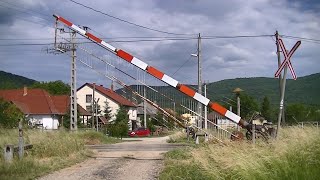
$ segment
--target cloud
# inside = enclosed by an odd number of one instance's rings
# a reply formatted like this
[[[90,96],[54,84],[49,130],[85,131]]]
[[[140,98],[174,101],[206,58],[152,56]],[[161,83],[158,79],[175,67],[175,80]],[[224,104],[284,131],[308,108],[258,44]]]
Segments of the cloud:
[[[281,35],[287,35],[310,38],[319,39],[320,23],[319,2],[313,0],[306,3],[285,0],[275,1],[268,0],[248,1],[193,1],[163,1],[159,0],[147,1],[122,1],[118,0],[102,1],[91,1],[77,0],[80,2],[115,16],[141,25],[168,32],[183,34],[193,34],[191,38],[196,38],[199,31],[202,36],[219,35],[229,36],[238,35],[253,35],[274,34],[277,29]],[[15,6],[5,3],[0,3],[0,38],[16,38],[33,40],[1,40],[0,44],[21,43],[52,43],[54,35],[54,22],[53,13],[63,16],[78,25],[91,27],[90,31],[108,42],[116,40],[136,40],[125,38],[130,36],[143,37],[153,37],[176,36],[171,34],[165,34],[147,30],[119,21],[84,8],[69,1],[20,0],[13,2]],[[229,78],[263,76],[272,77],[277,68],[277,59],[275,55],[276,48],[274,38],[270,37],[258,37],[260,38],[214,39],[202,39],[201,43],[202,53],[203,80],[216,81]],[[191,57],[190,53],[195,53],[197,48],[197,39],[185,41],[133,42],[110,42],[116,47],[127,51],[151,65],[170,75],[181,82],[197,84],[197,58]],[[0,60],[1,70],[7,71],[40,80],[49,80],[60,79],[69,83],[69,70],[70,60],[69,56],[45,54],[43,50],[50,46],[25,46],[1,47],[0,54]],[[298,76],[312,74],[320,71],[318,64],[319,50],[319,44],[303,41],[301,46],[293,56],[292,63]],[[113,63],[131,75],[137,76],[137,70],[123,62],[112,54],[93,44],[87,44],[83,46],[102,57],[109,59]],[[86,82],[98,81],[109,84],[110,80],[105,79],[90,69],[83,67],[79,64],[79,79],[78,84]],[[112,73],[128,83],[135,82],[107,67],[102,63],[97,63],[96,68],[100,71],[106,73]],[[296,39],[283,38],[288,49],[294,45]],[[78,58],[89,58],[86,54],[79,50]],[[20,13],[17,8],[27,11],[28,13]]]

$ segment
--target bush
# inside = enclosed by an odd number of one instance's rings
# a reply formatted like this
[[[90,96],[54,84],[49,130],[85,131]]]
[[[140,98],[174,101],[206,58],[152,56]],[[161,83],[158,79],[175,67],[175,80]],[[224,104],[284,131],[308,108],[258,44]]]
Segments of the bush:
[[[113,136],[114,137],[121,138],[127,135],[128,131],[129,128],[127,123],[123,122],[121,122],[114,124],[110,125],[109,130],[109,135]]]

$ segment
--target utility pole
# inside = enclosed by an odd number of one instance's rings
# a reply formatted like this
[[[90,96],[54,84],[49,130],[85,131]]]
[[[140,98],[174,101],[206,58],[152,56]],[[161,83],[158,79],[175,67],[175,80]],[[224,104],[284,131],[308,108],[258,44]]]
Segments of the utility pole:
[[[91,118],[92,124],[92,129],[94,129],[94,114],[95,110],[94,105],[95,107],[95,101],[94,103],[95,99],[95,83],[93,83],[93,89],[92,104],[92,120]]]
[[[204,124],[206,130],[207,128],[207,106],[203,107],[205,108],[204,111],[205,115],[204,113],[205,122],[205,126]],[[204,83],[204,96],[207,97],[207,83]]]
[[[96,102],[95,100],[95,111],[96,117],[95,115],[96,123],[96,130],[98,133],[98,107],[99,97]]]
[[[147,114],[146,105],[147,107],[146,103],[147,103],[145,99],[144,101],[144,127],[147,128],[147,121],[146,123],[147,119],[147,115],[146,112]],[[144,85],[144,98],[146,98],[146,88]]]
[[[281,80],[281,73],[279,77],[280,79],[280,86],[280,104],[279,109],[278,122],[277,127],[276,138],[278,138],[280,133],[281,124],[281,120],[283,113],[284,99],[285,91],[286,81],[287,67],[289,66],[285,65],[284,70],[284,72],[283,76],[282,81]],[[279,36],[277,32],[276,31],[277,48],[278,59],[278,63],[280,62],[280,58],[279,41]]]
[[[71,33],[72,52],[71,71],[71,94],[70,99],[71,97],[70,114],[70,130],[72,131],[76,131],[77,129],[77,104],[76,85],[76,48],[75,41],[76,33],[77,32],[73,31]]]
[[[279,35],[277,30],[275,34],[276,39],[277,53],[278,64],[278,68],[279,68],[281,64],[280,49],[278,41],[279,39]],[[282,84],[283,80],[282,75],[280,72],[279,79],[279,89],[280,95],[281,97],[282,87],[283,89]],[[282,122],[285,122],[285,118],[284,109],[283,107],[282,112],[283,110],[282,115]]]
[[[198,45],[197,50],[198,66],[198,93],[201,94],[202,94],[202,87],[201,70],[201,36],[199,32],[198,37]],[[198,127],[201,128],[202,128],[202,105],[199,101],[198,103]]]

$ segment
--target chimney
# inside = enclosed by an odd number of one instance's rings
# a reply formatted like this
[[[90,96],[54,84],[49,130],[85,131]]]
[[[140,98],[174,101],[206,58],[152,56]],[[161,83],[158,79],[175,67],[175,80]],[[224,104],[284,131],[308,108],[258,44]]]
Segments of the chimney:
[[[24,86],[23,91],[23,96],[25,96],[29,93],[28,92],[27,86]]]
[[[110,89],[111,89],[112,92],[113,90],[113,81],[112,81]]]

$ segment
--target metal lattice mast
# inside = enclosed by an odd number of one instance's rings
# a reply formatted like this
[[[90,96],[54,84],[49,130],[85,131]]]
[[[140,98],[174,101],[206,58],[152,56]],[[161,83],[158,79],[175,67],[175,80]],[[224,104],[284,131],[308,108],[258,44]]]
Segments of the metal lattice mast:
[[[70,102],[71,100],[70,107],[70,130],[74,131],[77,130],[77,104],[76,85],[76,47],[75,42],[76,32],[73,31],[71,34],[72,50],[71,70],[71,82],[70,87],[71,85],[71,89]]]

